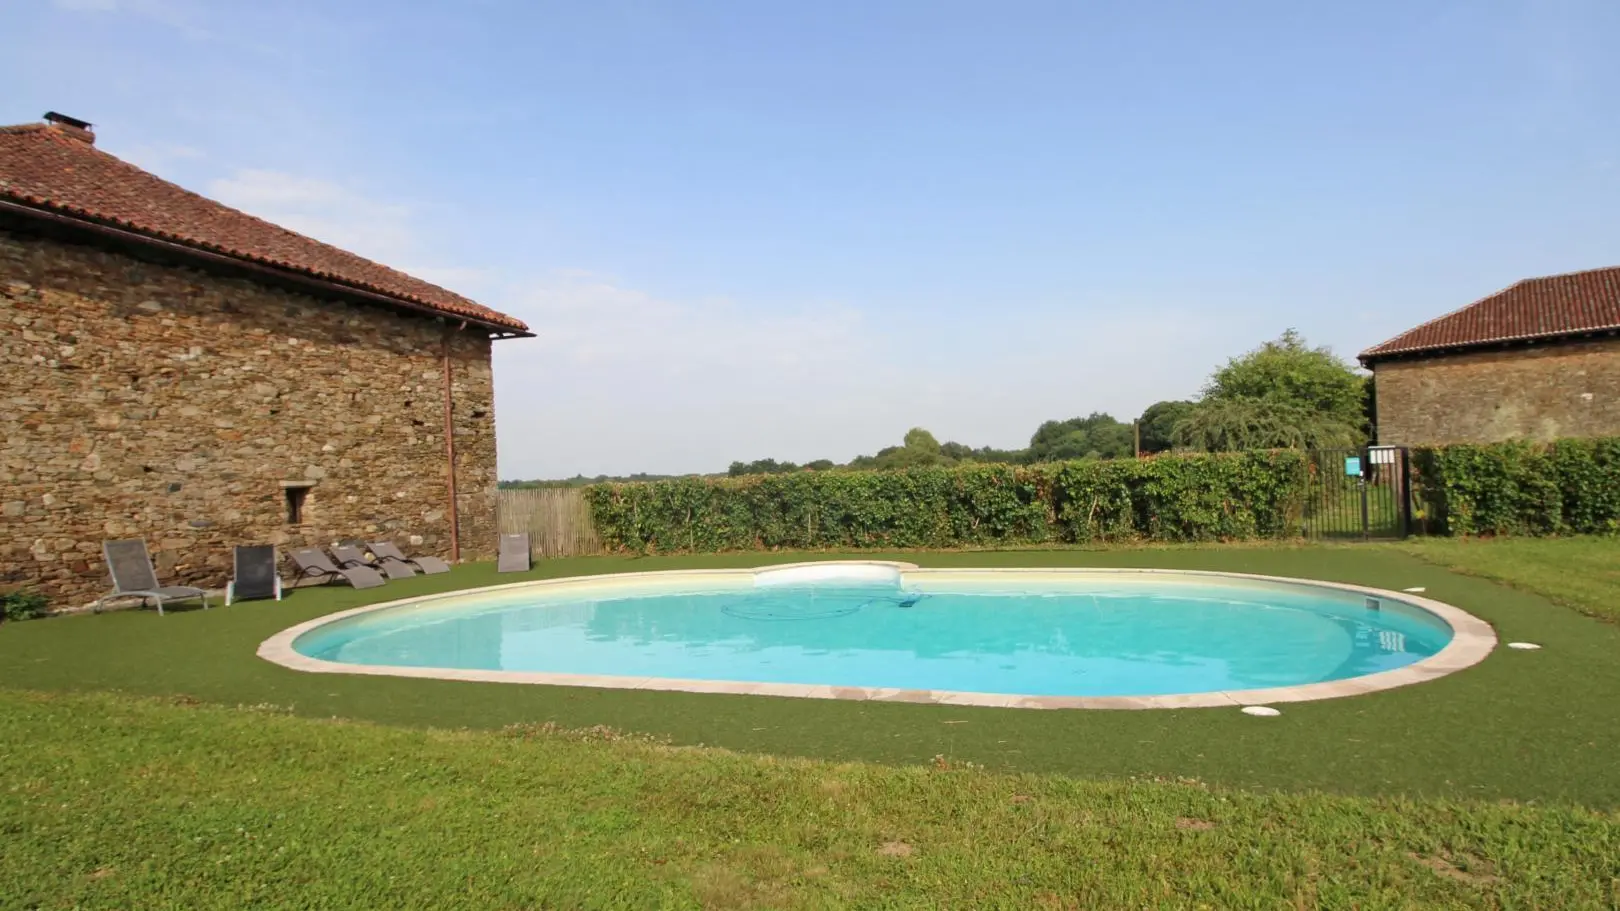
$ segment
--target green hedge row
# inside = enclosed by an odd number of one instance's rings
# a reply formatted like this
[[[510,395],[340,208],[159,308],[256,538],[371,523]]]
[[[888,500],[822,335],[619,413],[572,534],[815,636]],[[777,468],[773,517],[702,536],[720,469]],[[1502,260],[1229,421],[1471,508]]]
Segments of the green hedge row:
[[[1462,444],[1413,451],[1415,499],[1426,511],[1430,532],[1457,535],[1525,535],[1600,534],[1620,532],[1620,437],[1563,440],[1544,444],[1513,442],[1480,445]]]
[[[1058,463],[1030,466],[974,464],[950,468],[919,468],[896,471],[823,471],[724,479],[682,479],[645,483],[595,485],[587,489],[597,532],[608,549],[641,552],[703,552],[762,549],[883,548],[938,548],[996,544],[1079,543],[1102,541],[1188,541],[1286,537],[1298,533],[1306,471],[1305,457],[1299,452],[1281,451]]]

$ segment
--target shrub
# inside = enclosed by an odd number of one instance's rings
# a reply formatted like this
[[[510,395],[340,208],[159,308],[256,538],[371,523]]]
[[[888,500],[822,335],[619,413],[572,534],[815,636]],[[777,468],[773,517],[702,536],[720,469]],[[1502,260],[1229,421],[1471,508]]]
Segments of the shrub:
[[[18,589],[9,591],[0,591],[0,620],[7,621],[29,620],[48,614],[48,603],[44,594],[24,589]]]
[[[1544,444],[1516,441],[1492,444],[1463,444],[1416,450],[1413,454],[1415,498],[1421,500],[1433,532],[1461,535],[1520,535],[1599,534],[1620,532],[1620,438],[1566,439]]]
[[[607,548],[640,552],[693,552],[760,549],[883,548],[930,548],[996,544],[1079,543],[1134,540],[1181,541],[1287,537],[1298,532],[1306,465],[1303,453],[1280,451],[1054,463],[1029,466],[972,464],[955,467],[926,466],[892,471],[828,471],[715,479],[691,478],[645,483],[595,485],[586,490],[598,532]]]

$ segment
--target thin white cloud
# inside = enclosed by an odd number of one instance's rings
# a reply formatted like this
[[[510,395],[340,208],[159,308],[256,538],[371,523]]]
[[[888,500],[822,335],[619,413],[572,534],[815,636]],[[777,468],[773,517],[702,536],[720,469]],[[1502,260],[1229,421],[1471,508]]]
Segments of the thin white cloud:
[[[496,376],[502,477],[608,472],[717,470],[751,452],[787,453],[837,450],[871,436],[861,427],[867,416],[849,402],[900,392],[863,313],[841,303],[793,309],[713,299],[690,301],[667,299],[588,272],[564,269],[499,302],[505,310],[526,320],[537,337],[496,345]]]
[[[456,290],[527,321],[536,336],[495,345],[501,476],[546,477],[603,473],[719,471],[735,458],[846,459],[899,441],[907,428],[919,425],[969,445],[1020,446],[1041,421],[1106,409],[1127,420],[1154,399],[1192,396],[1215,361],[1208,352],[1230,335],[1236,352],[1252,345],[1253,327],[1195,312],[1173,312],[1150,301],[1083,302],[1070,313],[1038,315],[988,308],[982,314],[917,322],[841,302],[790,306],[774,300],[678,299],[582,269],[556,269],[536,278],[443,262],[440,229],[400,202],[385,202],[346,183],[266,169],[243,169],[207,183],[207,193],[245,211]]]
[[[1195,310],[1175,310],[1136,302],[1043,317],[988,309],[977,319],[954,317],[920,323],[841,304],[789,309],[773,302],[675,301],[605,277],[574,271],[556,274],[498,302],[528,322],[537,337],[495,345],[501,477],[722,471],[730,461],[772,457],[802,462],[822,457],[841,461],[897,443],[910,426],[926,426],[940,437],[975,445],[1022,446],[1041,421],[1105,410],[1127,421],[1153,400],[1193,396],[1214,363],[1210,347],[1246,345],[1253,328]]]
[[[203,160],[208,156],[202,149],[193,146],[175,143],[163,143],[159,142],[136,145],[118,153],[120,157],[149,171],[160,174],[172,172],[178,168],[181,164]]]
[[[212,33],[198,24],[198,13],[188,5],[176,0],[51,0],[51,5],[60,10],[73,13],[100,14],[126,13],[148,19],[176,30],[191,40],[205,40],[213,37]]]
[[[1041,421],[1106,409],[1127,420],[1154,399],[1192,396],[1215,361],[1210,349],[1251,347],[1256,328],[1195,310],[1174,312],[1149,300],[1079,301],[1072,311],[1040,315],[999,308],[920,321],[838,301],[806,306],[722,297],[676,298],[583,269],[558,269],[527,279],[516,266],[493,272],[445,260],[443,229],[400,202],[383,200],[351,183],[269,169],[241,169],[203,184],[208,195],[258,216],[472,296],[528,322],[536,338],[500,342],[495,347],[501,476],[507,478],[722,470],[734,458],[847,459],[897,442],[909,426],[927,426],[942,438],[976,445],[1021,446]]]
[[[210,181],[207,195],[292,230],[385,263],[397,258],[415,245],[415,235],[408,222],[411,213],[407,206],[377,202],[336,182],[261,169],[240,169],[230,176]]]
[[[374,260],[414,276],[466,294],[490,277],[483,270],[434,261],[430,244],[408,205],[380,201],[338,182],[266,169],[241,169],[226,177],[209,181],[206,195],[286,228]]]
[[[527,345],[550,359],[576,365],[609,364],[619,369],[680,374],[739,369],[787,371],[849,359],[860,346],[860,313],[835,304],[808,311],[782,313],[749,311],[723,299],[682,304],[622,286],[610,278],[576,270],[562,270],[510,300],[509,307],[529,321],[537,337]]]

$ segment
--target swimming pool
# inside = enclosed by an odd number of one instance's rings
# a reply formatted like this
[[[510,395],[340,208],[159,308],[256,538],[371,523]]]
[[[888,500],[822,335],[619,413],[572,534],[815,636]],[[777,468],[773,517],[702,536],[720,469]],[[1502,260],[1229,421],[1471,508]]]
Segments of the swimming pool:
[[[1041,707],[1143,707],[1253,704],[1348,695],[1426,680],[1482,660],[1496,641],[1488,625],[1455,608],[1409,594],[1294,580],[1202,572],[1105,570],[926,570],[900,563],[836,562],[745,570],[687,571],[566,579],[481,589],[364,608],[294,627],[265,642],[260,655],[302,670],[614,687]]]

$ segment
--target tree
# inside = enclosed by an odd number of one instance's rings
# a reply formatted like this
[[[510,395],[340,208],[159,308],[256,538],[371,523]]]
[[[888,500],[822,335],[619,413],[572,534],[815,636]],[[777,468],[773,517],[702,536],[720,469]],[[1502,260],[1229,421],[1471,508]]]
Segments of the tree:
[[[1199,404],[1176,424],[1171,436],[1177,444],[1212,451],[1261,448],[1313,448],[1358,446],[1367,439],[1366,381],[1327,347],[1312,347],[1293,329],[1215,370]]]
[[[941,452],[941,445],[931,432],[916,426],[907,432],[903,441],[904,448],[918,452],[938,454]]]
[[[752,462],[735,461],[729,466],[727,474],[731,477],[738,477],[750,475],[790,473],[798,470],[798,466],[791,462],[779,462],[774,459],[763,459]]]
[[[1360,428],[1334,416],[1308,410],[1281,400],[1258,398],[1204,400],[1174,427],[1173,438],[1176,445],[1210,452],[1288,448],[1304,449],[1327,448],[1347,448],[1359,445],[1364,439]]]
[[[847,467],[854,469],[897,469],[924,466],[953,464],[954,459],[945,454],[942,446],[933,434],[922,428],[913,428],[904,436],[904,445],[886,447],[873,456],[859,456],[852,460]]]
[[[1176,425],[1188,416],[1197,406],[1194,402],[1182,400],[1168,400],[1155,403],[1147,408],[1138,419],[1141,449],[1145,453],[1156,453],[1171,449],[1174,444],[1173,436]]]
[[[1131,427],[1118,421],[1108,414],[1095,412],[1084,418],[1075,418],[1065,421],[1050,420],[1042,424],[1032,437],[1028,451],[1029,462],[1040,462],[1092,458],[1112,458],[1127,457],[1134,454],[1134,435]]]
[[[1204,394],[1204,400],[1261,399],[1281,402],[1309,412],[1330,416],[1353,426],[1360,426],[1364,420],[1364,379],[1327,347],[1312,348],[1296,330],[1288,329],[1277,340],[1268,342],[1240,357],[1233,358],[1213,374]]]
[[[1028,449],[1009,450],[990,447],[981,447],[972,451],[971,460],[982,463],[1005,464],[1024,464],[1029,462]]]
[[[1363,415],[1366,437],[1370,440],[1377,440],[1377,413],[1375,376],[1368,376],[1364,378]]]

